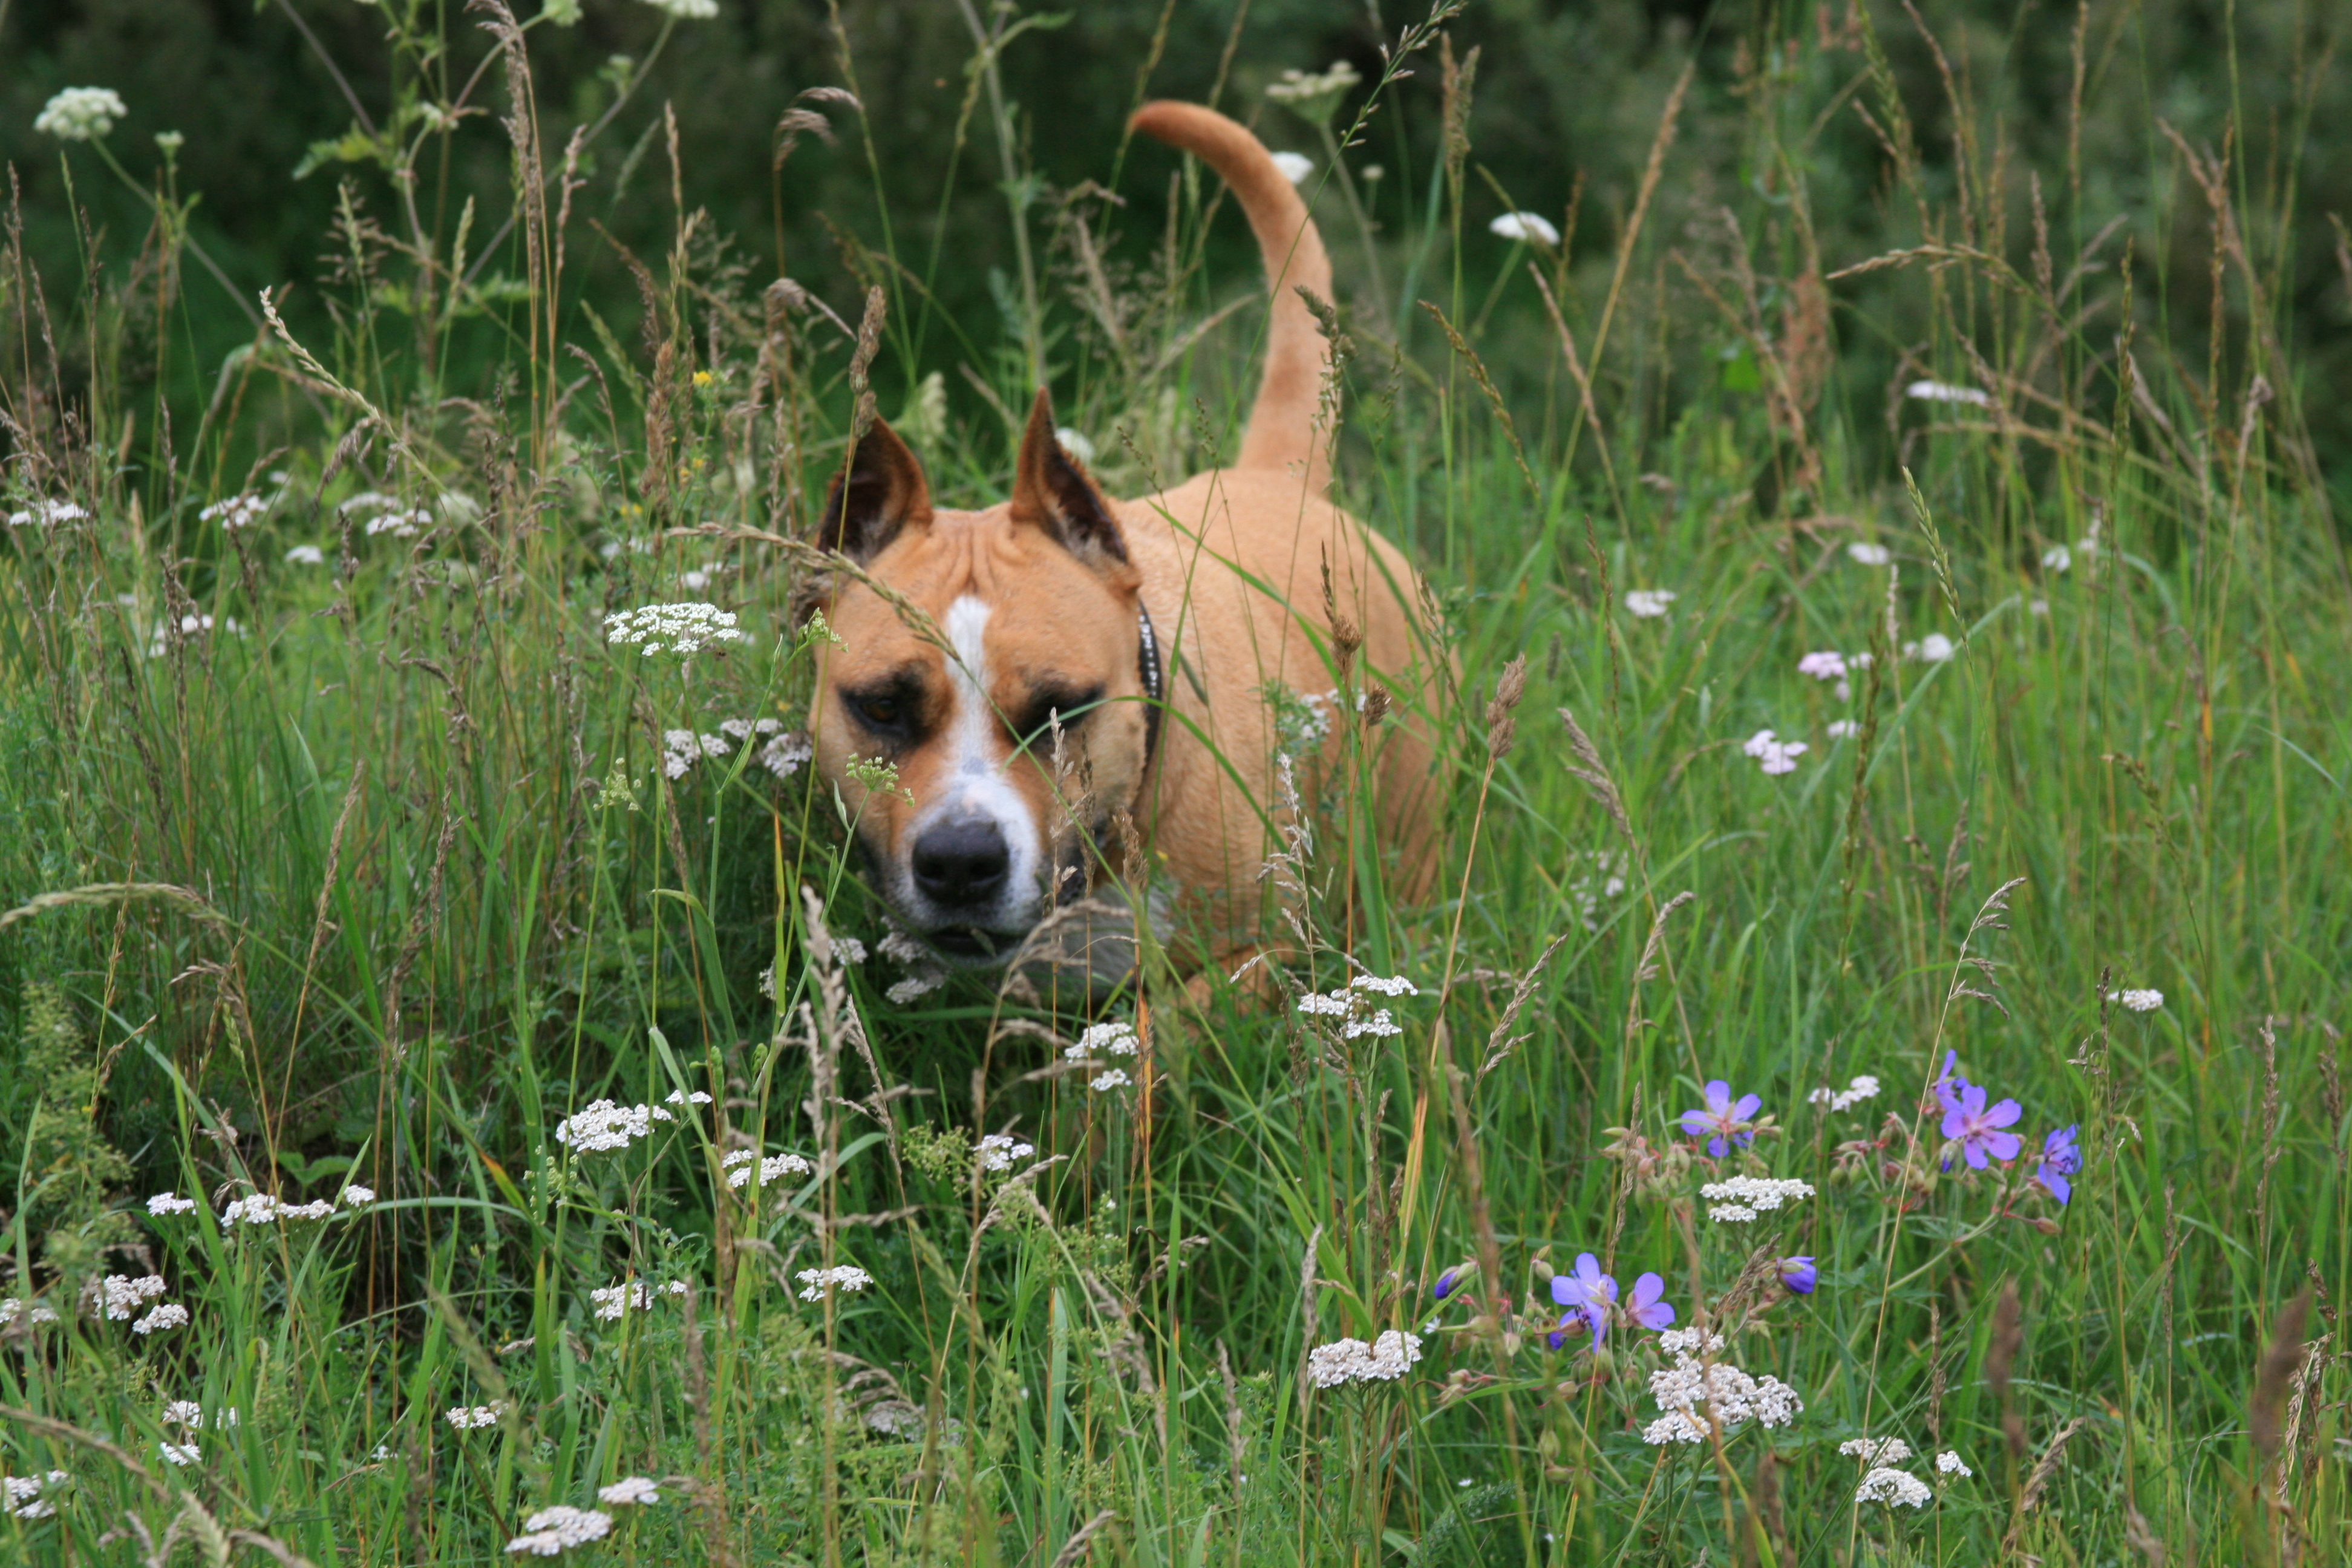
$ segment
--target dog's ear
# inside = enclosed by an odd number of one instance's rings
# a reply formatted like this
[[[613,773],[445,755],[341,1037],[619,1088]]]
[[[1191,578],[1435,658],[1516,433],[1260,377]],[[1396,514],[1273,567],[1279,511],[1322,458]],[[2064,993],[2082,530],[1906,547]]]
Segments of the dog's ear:
[[[1042,387],[1036,395],[1021,446],[1009,510],[1013,523],[1040,528],[1084,563],[1108,576],[1125,577],[1133,574],[1125,542],[1113,510],[1080,465],[1063,449],[1056,437],[1049,393]]]
[[[879,553],[906,528],[929,526],[931,511],[926,479],[912,451],[878,416],[852,456],[845,473],[835,475],[818,528],[817,545],[824,550],[837,551],[862,564]]]

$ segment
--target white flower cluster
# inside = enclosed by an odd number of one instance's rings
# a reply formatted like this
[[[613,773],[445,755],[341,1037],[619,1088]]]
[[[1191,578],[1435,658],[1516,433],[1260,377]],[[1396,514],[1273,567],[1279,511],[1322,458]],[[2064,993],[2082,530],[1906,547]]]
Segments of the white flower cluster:
[[[506,1402],[500,1401],[489,1405],[451,1407],[445,1412],[445,1420],[455,1428],[461,1430],[479,1429],[496,1426],[509,1407]]]
[[[373,1203],[376,1197],[375,1192],[371,1188],[354,1184],[345,1186],[339,1195],[341,1203],[347,1208],[362,1207]]]
[[[1983,407],[1992,406],[1992,398],[1982,390],[1968,385],[1940,383],[1931,380],[1919,380],[1906,386],[1906,396],[1914,400],[1961,404]]]
[[[176,1467],[184,1467],[200,1461],[202,1457],[199,1446],[192,1441],[183,1444],[175,1444],[163,1440],[158,1446],[161,1457]]]
[[[1744,754],[1758,761],[1762,773],[1768,775],[1780,775],[1796,771],[1795,758],[1810,749],[1808,743],[1801,742],[1782,742],[1771,729],[1756,731],[1741,747]]]
[[[625,1150],[633,1141],[650,1137],[654,1121],[675,1121],[673,1115],[660,1107],[643,1104],[623,1107],[609,1100],[597,1100],[582,1111],[566,1119],[557,1129],[556,1141],[580,1152]]]
[[[415,537],[422,529],[432,523],[431,514],[423,508],[382,513],[370,519],[364,526],[364,533],[369,536],[386,534],[404,539]]]
[[[714,19],[719,14],[717,0],[645,0],[654,8],[679,20]]]
[[[620,1321],[629,1310],[647,1310],[663,1296],[683,1297],[689,1293],[689,1287],[682,1280],[652,1287],[641,1279],[604,1288],[592,1289],[589,1296],[594,1306],[594,1315],[599,1321]]]
[[[1015,1163],[1033,1157],[1036,1152],[1034,1145],[1004,1134],[988,1134],[980,1140],[975,1152],[981,1170],[994,1173],[1010,1171]]]
[[[200,521],[218,521],[224,530],[232,531],[246,528],[259,521],[268,510],[272,502],[253,492],[246,492],[204,507],[199,513]]]
[[[1810,652],[1801,658],[1798,664],[1798,672],[1822,681],[1843,679],[1850,673],[1844,655],[1832,650]]]
[[[1092,1025],[1084,1032],[1074,1048],[1079,1056],[1090,1056],[1097,1052],[1105,1052],[1115,1056],[1132,1057],[1138,1054],[1139,1043],[1132,1024],[1122,1019]]]
[[[1277,151],[1269,154],[1276,168],[1289,183],[1295,185],[1302,184],[1314,173],[1315,165],[1313,159],[1296,152]]]
[[[1358,975],[1347,986],[1326,993],[1310,993],[1299,998],[1296,1007],[1302,1014],[1343,1019],[1342,1033],[1346,1038],[1397,1037],[1404,1033],[1388,1008],[1371,1008],[1367,997],[1376,994],[1392,998],[1420,994],[1419,988],[1408,977]]]
[[[1088,1088],[1095,1092],[1104,1092],[1129,1086],[1133,1080],[1124,1069],[1113,1068],[1100,1074],[1089,1080]]]
[[[1906,1441],[1898,1437],[1874,1439],[1864,1437],[1848,1440],[1840,1444],[1837,1451],[1842,1455],[1857,1459],[1866,1469],[1899,1465],[1912,1458],[1913,1451]]]
[[[1971,1477],[1973,1472],[1956,1451],[1946,1451],[1937,1454],[1935,1460],[1935,1468],[1940,1473],[1965,1479]]]
[[[127,117],[127,108],[120,95],[110,88],[68,88],[52,96],[34,122],[35,132],[56,136],[63,141],[85,142],[107,136],[118,121]]]
[[[1355,1338],[1346,1338],[1313,1348],[1308,1356],[1308,1375],[1318,1387],[1331,1387],[1352,1382],[1385,1382],[1399,1379],[1423,1356],[1419,1335],[1390,1329],[1370,1343]]]
[[[132,1332],[143,1336],[187,1326],[192,1315],[184,1306],[177,1303],[160,1303],[131,1324]]]
[[[597,1490],[598,1500],[609,1506],[647,1506],[660,1503],[660,1494],[654,1480],[648,1477],[630,1476]]]
[[[1599,929],[1598,917],[1602,900],[1613,900],[1626,890],[1625,859],[1621,852],[1607,850],[1580,851],[1581,868],[1568,883],[1568,893],[1577,907],[1585,930],[1595,933]]]
[[[1761,1178],[1741,1175],[1701,1186],[1700,1196],[1710,1204],[1709,1217],[1719,1222],[1742,1223],[1754,1219],[1758,1214],[1776,1210],[1785,1204],[1813,1195],[1815,1189],[1808,1183],[1795,1179]]]
[[[1892,559],[1892,552],[1885,546],[1873,542],[1858,541],[1847,544],[1846,552],[1852,560],[1865,566],[1879,567],[1888,565]]]
[[[294,545],[287,550],[284,559],[288,563],[298,564],[320,565],[325,563],[325,555],[319,546],[305,543]]]
[[[55,1516],[55,1502],[44,1494],[62,1487],[70,1479],[67,1471],[51,1469],[44,1476],[17,1477],[13,1475],[0,1476],[0,1489],[5,1489],[5,1511],[7,1516],[27,1520],[37,1520]]]
[[[843,1265],[825,1268],[812,1268],[800,1271],[796,1277],[803,1285],[799,1298],[805,1301],[816,1301],[835,1290],[859,1292],[872,1282],[872,1277],[866,1271],[855,1266]]]
[[[1520,211],[1502,214],[1489,223],[1490,232],[1508,240],[1537,243],[1549,247],[1558,247],[1560,238],[1559,231],[1547,218],[1534,212]]]
[[[604,625],[609,646],[636,646],[646,658],[667,652],[688,657],[717,644],[748,641],[748,635],[737,628],[737,616],[703,601],[679,604],[658,604],[607,615]]]
[[[813,756],[813,747],[807,737],[797,732],[785,732],[780,721],[765,718],[755,720],[730,719],[722,721],[717,735],[676,728],[663,733],[664,773],[673,780],[682,777],[702,758],[725,759],[732,756],[739,744],[758,742],[753,760],[779,779],[788,779]]]
[[[1856,1075],[1843,1090],[1833,1090],[1826,1087],[1817,1088],[1808,1095],[1808,1103],[1825,1107],[1833,1111],[1843,1111],[1877,1096],[1881,1089],[1880,1080],[1874,1075]]]
[[[554,1556],[570,1548],[600,1540],[610,1532],[613,1521],[611,1516],[600,1511],[557,1505],[532,1514],[524,1521],[525,1533],[509,1542],[506,1551],[510,1554]]]
[[[203,1412],[200,1403],[189,1400],[178,1400],[168,1403],[160,1417],[162,1424],[194,1429],[202,1426]]]
[[[142,1304],[161,1296],[168,1287],[161,1276],[152,1274],[142,1277],[111,1275],[91,1282],[84,1290],[88,1304],[110,1321],[127,1321],[135,1316]]]
[[[2114,994],[2114,998],[2126,1009],[2136,1012],[2147,1012],[2163,1006],[2163,994],[2158,990],[2148,988],[2124,989]]]
[[[1659,618],[1667,616],[1671,605],[1678,596],[1675,591],[1656,589],[1628,591],[1623,596],[1624,606],[1628,613],[1637,618]]]
[[[2073,563],[2073,550],[2062,543],[2051,547],[2043,552],[2041,557],[2041,563],[2044,569],[2062,574],[2070,570]]]
[[[1902,652],[1905,658],[1931,663],[1946,662],[1955,656],[1958,647],[1947,635],[1931,632],[1918,641],[1904,643]]]
[[[1660,1336],[1660,1348],[1675,1355],[1674,1364],[1653,1372],[1649,1384],[1661,1415],[1643,1429],[1643,1439],[1652,1445],[1703,1442],[1712,1433],[1727,1434],[1751,1418],[1766,1427],[1789,1426],[1805,1406],[1794,1389],[1769,1374],[1757,1379],[1727,1362],[1705,1360],[1723,1349],[1723,1336],[1695,1329],[1669,1331]]]
[[[804,1157],[790,1152],[761,1158],[751,1150],[736,1150],[723,1156],[722,1164],[730,1188],[741,1189],[751,1181],[755,1159],[759,1186],[763,1187],[784,1174],[812,1174],[814,1167]]]
[[[43,500],[35,503],[31,509],[16,510],[7,514],[8,526],[15,528],[37,524],[47,526],[85,520],[89,515],[85,509],[74,503]]]
[[[257,1193],[232,1202],[221,1212],[224,1224],[266,1225],[289,1220],[320,1220],[334,1213],[334,1205],[322,1199],[300,1205],[288,1205],[271,1194]]]
[[[152,1195],[147,1202],[148,1212],[153,1216],[165,1216],[192,1211],[196,1205],[194,1200],[179,1197],[174,1191],[167,1191]]]
[[[1906,1471],[1890,1468],[1879,1468],[1869,1470],[1857,1488],[1855,1498],[1857,1503],[1878,1501],[1891,1507],[1898,1505],[1918,1509],[1932,1500],[1932,1491],[1925,1482]]]
[[[712,1096],[706,1091],[698,1090],[688,1091],[674,1089],[665,1099],[665,1103],[672,1106],[712,1104]]]
[[[15,1325],[21,1319],[27,1327],[55,1322],[58,1314],[40,1300],[24,1300],[15,1298],[0,1299],[0,1330]]]
[[[212,634],[217,625],[233,636],[243,637],[246,629],[234,616],[227,617],[217,623],[212,615],[191,613],[182,616],[178,624],[178,634],[183,640]],[[172,635],[171,624],[163,621],[152,629],[146,654],[149,658],[162,658],[169,650]]]

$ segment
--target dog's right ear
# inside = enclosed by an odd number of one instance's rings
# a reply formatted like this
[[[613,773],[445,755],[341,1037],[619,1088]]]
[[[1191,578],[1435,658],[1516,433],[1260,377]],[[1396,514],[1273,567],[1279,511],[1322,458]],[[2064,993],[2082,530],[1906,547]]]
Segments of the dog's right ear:
[[[927,482],[914,454],[878,416],[852,456],[845,473],[835,477],[818,526],[817,543],[821,550],[837,551],[861,564],[870,561],[908,527],[928,527],[931,515]]]

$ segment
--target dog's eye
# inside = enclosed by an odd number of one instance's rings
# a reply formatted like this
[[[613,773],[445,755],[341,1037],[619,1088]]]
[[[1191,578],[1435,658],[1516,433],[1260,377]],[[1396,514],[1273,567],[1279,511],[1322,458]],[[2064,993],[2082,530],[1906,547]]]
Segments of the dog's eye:
[[[868,729],[887,733],[901,731],[906,727],[909,711],[908,703],[898,694],[887,692],[844,693],[844,700],[855,717]]]
[[[1033,698],[1014,724],[1016,735],[1024,744],[1035,747],[1051,745],[1051,731],[1056,713],[1064,731],[1072,730],[1098,707],[1103,694],[1099,687],[1079,691],[1061,690],[1041,693]]]

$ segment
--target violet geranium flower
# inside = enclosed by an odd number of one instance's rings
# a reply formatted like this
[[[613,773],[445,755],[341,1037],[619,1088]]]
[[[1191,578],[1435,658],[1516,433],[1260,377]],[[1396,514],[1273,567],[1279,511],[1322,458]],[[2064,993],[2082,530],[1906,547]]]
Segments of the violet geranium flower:
[[[2016,1158],[2022,1148],[2020,1137],[2003,1130],[2021,1117],[2021,1108],[2014,1099],[2005,1099],[1988,1107],[1986,1089],[1955,1079],[1951,1091],[1944,1095],[1946,1112],[1942,1124],[1943,1136],[1957,1142],[1963,1156],[1973,1170],[1986,1169],[1989,1156],[2006,1162]]]
[[[1795,1294],[1807,1295],[1812,1294],[1818,1284],[1818,1272],[1814,1257],[1806,1255],[1781,1258],[1778,1267],[1780,1281],[1787,1289]]]
[[[2071,1124],[2063,1128],[2053,1130],[2047,1135],[2032,1184],[2040,1184],[2063,1205],[2071,1200],[2071,1177],[2081,1170],[2082,1160],[2077,1142],[2078,1124]]]
[[[1664,1330],[1675,1321],[1675,1309],[1661,1299],[1665,1286],[1662,1278],[1654,1272],[1645,1272],[1636,1279],[1625,1311],[1626,1318],[1636,1326],[1654,1331]]]
[[[1732,1143],[1745,1147],[1753,1142],[1755,1127],[1753,1119],[1761,1105],[1760,1096],[1750,1093],[1733,1101],[1727,1080],[1716,1079],[1704,1085],[1705,1107],[1684,1111],[1681,1121],[1684,1132],[1692,1137],[1707,1136],[1707,1152],[1717,1159],[1727,1154]]]
[[[1578,1254],[1573,1274],[1554,1274],[1549,1284],[1555,1302],[1568,1310],[1550,1337],[1559,1342],[1571,1319],[1580,1317],[1590,1331],[1596,1349],[1605,1338],[1610,1310],[1618,1299],[1618,1285],[1612,1277],[1602,1272],[1596,1258],[1589,1252]]]

